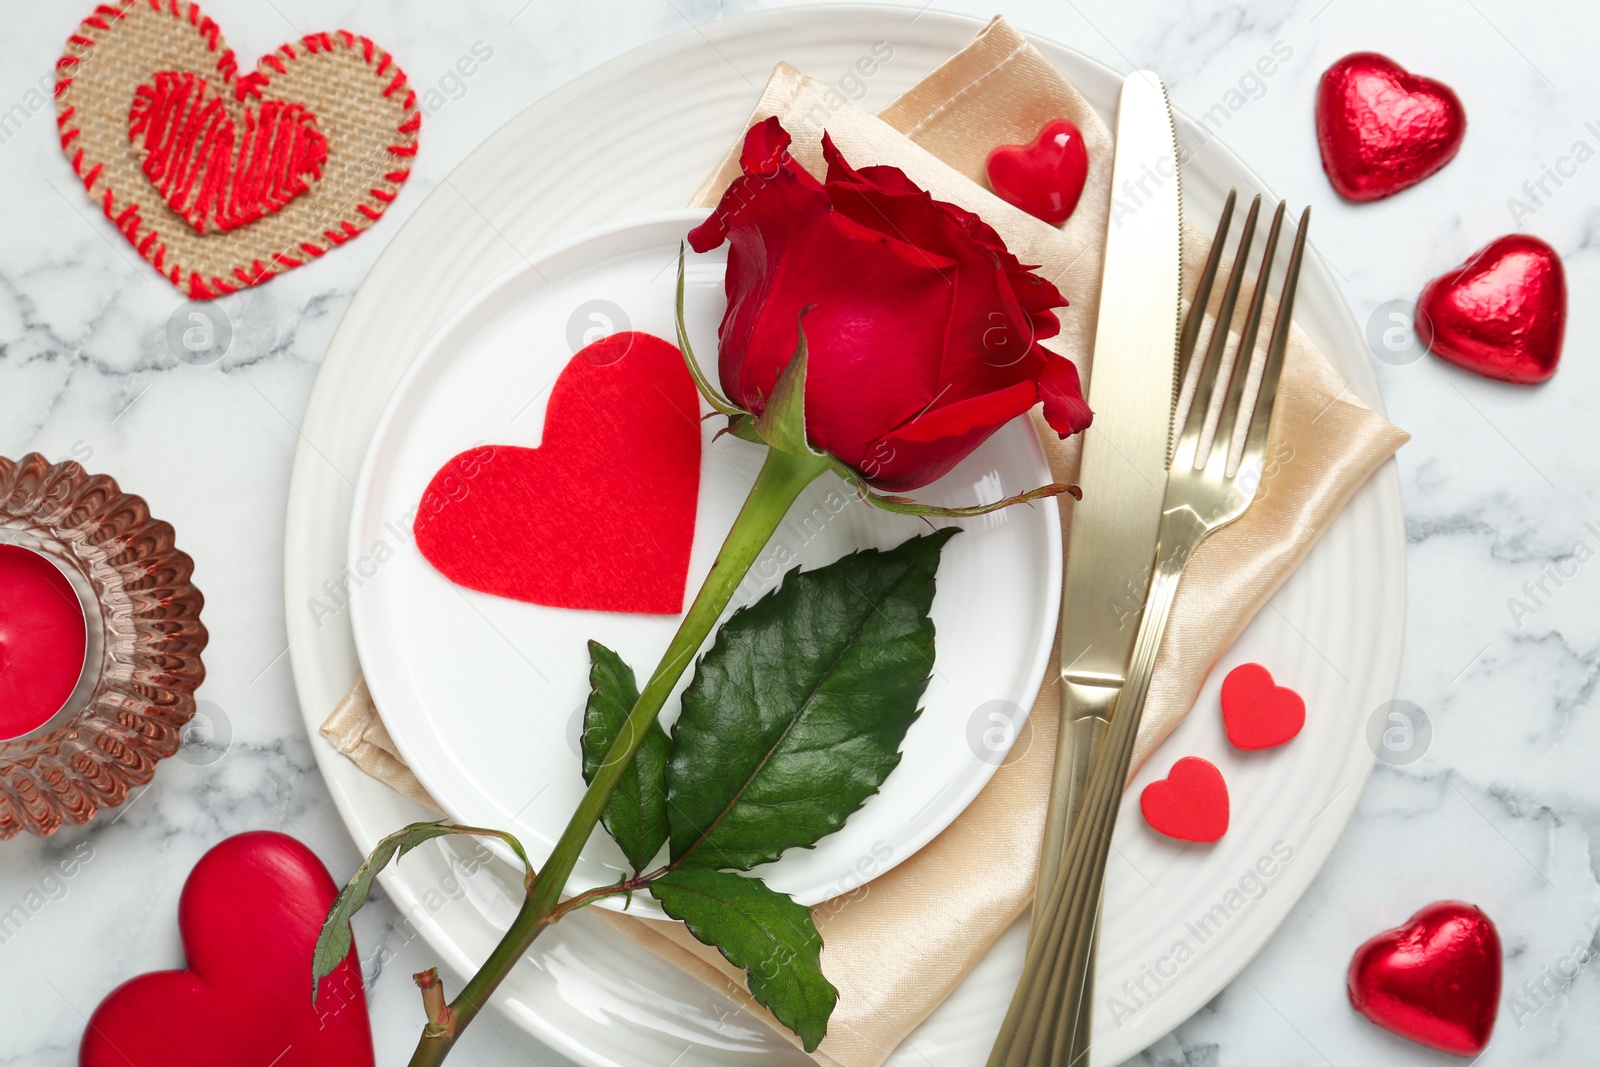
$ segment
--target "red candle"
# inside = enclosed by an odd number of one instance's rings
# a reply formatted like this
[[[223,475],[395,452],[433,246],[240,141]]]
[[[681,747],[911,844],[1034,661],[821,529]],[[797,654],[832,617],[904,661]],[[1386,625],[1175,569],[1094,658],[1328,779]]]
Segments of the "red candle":
[[[70,582],[48,558],[16,545],[0,545],[0,738],[18,737],[46,723],[70,697],[84,670],[87,643],[86,617],[80,599]]]

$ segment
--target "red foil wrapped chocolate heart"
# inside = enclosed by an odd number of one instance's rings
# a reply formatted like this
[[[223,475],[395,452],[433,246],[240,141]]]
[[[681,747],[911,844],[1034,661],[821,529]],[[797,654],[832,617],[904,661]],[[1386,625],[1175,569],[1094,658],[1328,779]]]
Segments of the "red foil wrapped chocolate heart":
[[[1409,73],[1384,55],[1366,52],[1350,54],[1332,65],[1320,80],[1315,108],[1317,133],[1324,169],[1338,193],[1356,202],[1382,199],[1417,183],[1439,170],[1456,155],[1464,135],[1467,120],[1460,100],[1450,88],[1437,81]]]
[[[1347,985],[1351,1005],[1375,1024],[1431,1048],[1464,1056],[1478,1054],[1490,1043],[1502,981],[1501,945],[1494,923],[1475,905],[1449,900],[1428,904],[1403,925],[1376,935],[1357,950],[1348,970]]]
[[[1001,145],[992,151],[986,160],[986,171],[993,191],[1004,200],[1053,225],[1064,223],[1074,211],[1083,191],[1088,169],[1088,157],[1081,133],[1076,125],[1065,119],[1056,119],[1045,124],[1034,141],[1026,145]]]
[[[1486,377],[1523,384],[1544,382],[1555,374],[1563,346],[1567,299],[1564,270],[1560,256],[1549,244],[1528,235],[1513,234],[1496,239],[1457,268],[1429,282],[1418,300],[1415,326],[1419,340],[1443,359]]]

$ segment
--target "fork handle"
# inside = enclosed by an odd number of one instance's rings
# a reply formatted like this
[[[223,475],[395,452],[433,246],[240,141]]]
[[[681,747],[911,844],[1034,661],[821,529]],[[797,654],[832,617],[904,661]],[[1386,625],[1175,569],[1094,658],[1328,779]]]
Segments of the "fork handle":
[[[1184,564],[1206,530],[1183,509],[1163,515],[1154,573],[1130,661],[1128,675],[1096,755],[1085,796],[1040,916],[1040,927],[1031,938],[1022,976],[990,1058],[988,1067],[1086,1067],[1090,1035],[1091,1005],[1087,1002],[1097,919],[1112,835],[1159,649]]]

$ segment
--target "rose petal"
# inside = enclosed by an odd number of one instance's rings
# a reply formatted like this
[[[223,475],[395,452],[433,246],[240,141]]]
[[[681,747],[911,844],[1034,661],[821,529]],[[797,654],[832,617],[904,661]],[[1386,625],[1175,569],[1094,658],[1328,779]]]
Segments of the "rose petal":
[[[1045,357],[1045,365],[1038,381],[1038,391],[1044,403],[1044,415],[1047,423],[1063,438],[1087,429],[1092,423],[1093,415],[1082,394],[1080,378],[1076,366],[1066,358],[1040,348]]]

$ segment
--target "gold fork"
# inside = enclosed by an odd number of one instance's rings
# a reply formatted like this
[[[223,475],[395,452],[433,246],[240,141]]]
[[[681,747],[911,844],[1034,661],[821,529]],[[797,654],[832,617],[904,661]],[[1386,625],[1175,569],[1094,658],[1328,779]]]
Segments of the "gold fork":
[[[1252,409],[1240,416],[1265,305],[1265,294],[1286,206],[1280,202],[1274,215],[1236,355],[1225,378],[1220,370],[1253,239],[1261,201],[1257,195],[1249,210],[1189,409],[1170,462],[1152,578],[1124,685],[1096,754],[1083,802],[1052,885],[1039,887],[1049,895],[1030,943],[1023,974],[988,1062],[989,1067],[1087,1067],[1090,1044],[1093,951],[1111,838],[1161,640],[1184,566],[1205,537],[1237,519],[1254,499],[1264,466],[1268,432],[1289,337],[1289,329],[1309,223],[1309,207],[1302,213]],[[1185,377],[1199,334],[1186,326],[1180,338],[1180,382]],[[1212,254],[1206,264],[1196,292],[1210,293],[1221,256]],[[1209,412],[1223,391],[1215,434],[1206,435]],[[1225,241],[1232,210],[1232,196],[1219,227],[1216,246]],[[1245,436],[1238,464],[1230,461],[1238,435]],[[1196,325],[1206,309],[1199,299],[1189,312]]]

